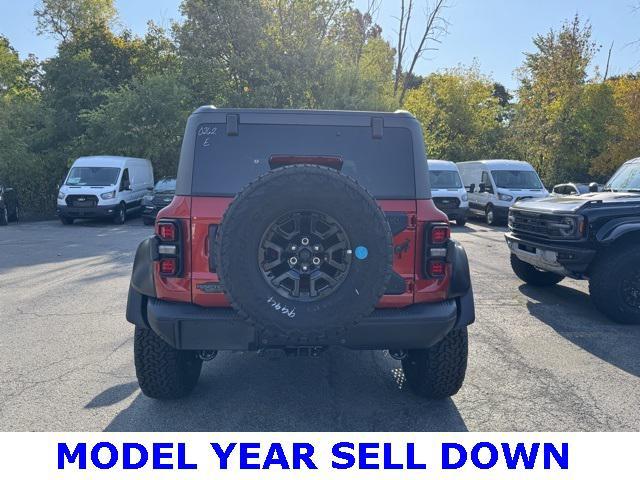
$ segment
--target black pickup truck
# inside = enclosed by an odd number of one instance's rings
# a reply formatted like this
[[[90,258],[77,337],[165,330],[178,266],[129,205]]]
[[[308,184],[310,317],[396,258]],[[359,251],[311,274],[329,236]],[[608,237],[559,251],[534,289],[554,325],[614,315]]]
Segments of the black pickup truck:
[[[591,298],[598,309],[617,322],[640,324],[640,157],[627,162],[614,174],[602,192],[586,194],[579,196],[555,197],[516,203],[509,211],[509,231],[506,235],[506,240],[511,252],[511,265],[516,275],[529,284],[540,286],[555,285],[565,277],[580,279],[588,279]]]

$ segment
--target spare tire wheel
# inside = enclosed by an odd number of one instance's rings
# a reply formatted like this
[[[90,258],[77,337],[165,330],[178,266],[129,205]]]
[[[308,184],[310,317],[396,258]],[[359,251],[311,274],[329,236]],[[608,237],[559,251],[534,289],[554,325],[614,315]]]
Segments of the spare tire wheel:
[[[332,169],[314,165],[293,165],[274,170],[260,177],[238,194],[227,210],[218,231],[217,263],[219,276],[232,305],[243,317],[257,328],[263,343],[318,345],[341,339],[348,328],[372,311],[384,292],[392,270],[392,236],[386,218],[373,197],[354,180]]]

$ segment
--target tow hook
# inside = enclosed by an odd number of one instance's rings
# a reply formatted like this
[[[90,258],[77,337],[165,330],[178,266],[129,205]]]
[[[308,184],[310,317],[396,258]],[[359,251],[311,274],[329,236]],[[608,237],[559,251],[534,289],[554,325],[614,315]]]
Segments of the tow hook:
[[[210,361],[214,359],[217,356],[218,352],[217,350],[202,350],[198,352],[198,358],[203,361]]]
[[[390,357],[394,359],[399,361],[403,360],[407,357],[407,353],[406,350],[388,350]]]

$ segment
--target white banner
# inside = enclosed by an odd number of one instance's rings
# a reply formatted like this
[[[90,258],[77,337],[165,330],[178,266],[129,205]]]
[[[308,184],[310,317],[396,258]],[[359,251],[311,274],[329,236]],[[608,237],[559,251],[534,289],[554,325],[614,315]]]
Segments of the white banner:
[[[179,479],[183,480],[210,479],[232,480],[255,479],[301,480],[354,479],[390,480],[407,479],[554,479],[580,479],[619,480],[639,478],[640,433],[350,433],[0,433],[1,478],[68,479]]]

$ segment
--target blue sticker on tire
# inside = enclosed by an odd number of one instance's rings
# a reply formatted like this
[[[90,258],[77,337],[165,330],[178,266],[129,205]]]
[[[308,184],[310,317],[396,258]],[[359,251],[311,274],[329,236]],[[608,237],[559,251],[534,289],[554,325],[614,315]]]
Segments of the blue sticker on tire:
[[[368,250],[366,247],[362,246],[358,246],[355,250],[355,255],[357,259],[362,260],[366,259],[368,256]]]

